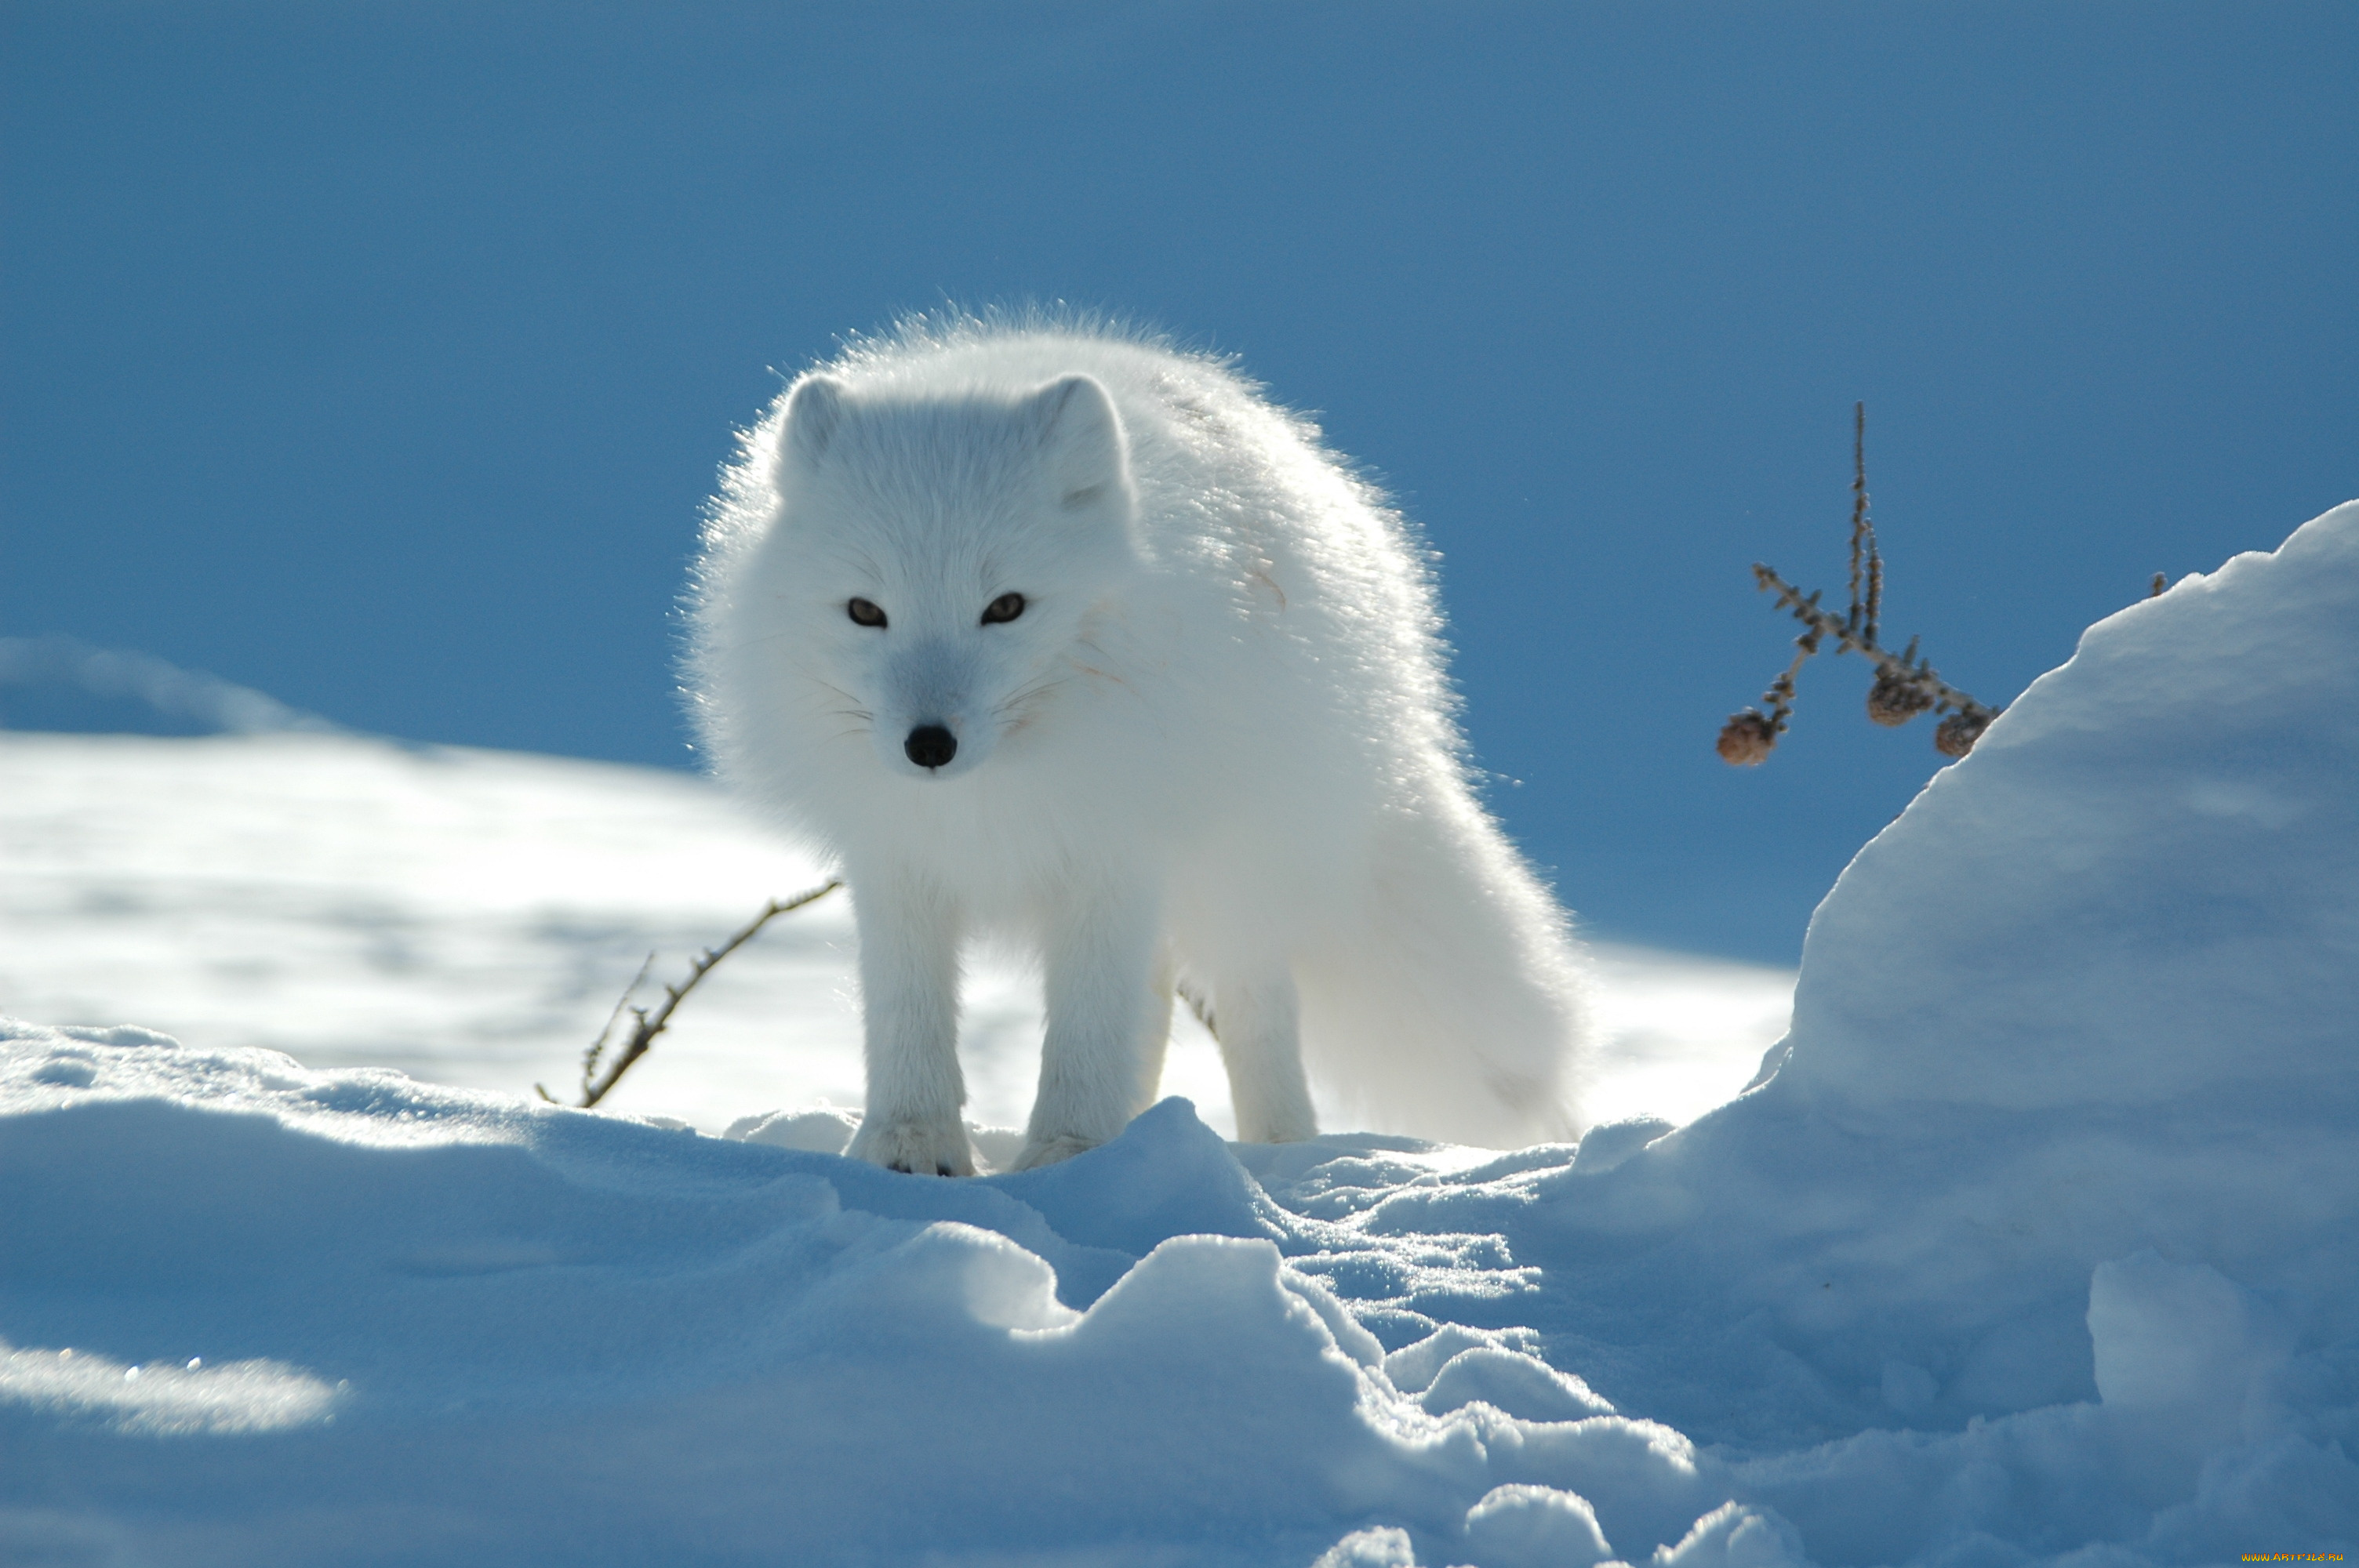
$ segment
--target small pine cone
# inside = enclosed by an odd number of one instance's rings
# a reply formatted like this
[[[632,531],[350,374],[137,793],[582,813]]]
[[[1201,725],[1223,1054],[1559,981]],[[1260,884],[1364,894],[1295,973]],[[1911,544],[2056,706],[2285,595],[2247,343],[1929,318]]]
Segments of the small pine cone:
[[[1776,730],[1770,720],[1756,711],[1749,709],[1732,716],[1719,734],[1716,749],[1721,758],[1731,765],[1745,766],[1757,765],[1767,758],[1776,744]]]
[[[1995,715],[1957,712],[1943,719],[1936,729],[1934,744],[1940,753],[1952,758],[1967,756]]]
[[[1867,716],[1876,724],[1888,727],[1901,726],[1933,705],[1933,697],[1918,682],[1880,670],[1866,699]]]

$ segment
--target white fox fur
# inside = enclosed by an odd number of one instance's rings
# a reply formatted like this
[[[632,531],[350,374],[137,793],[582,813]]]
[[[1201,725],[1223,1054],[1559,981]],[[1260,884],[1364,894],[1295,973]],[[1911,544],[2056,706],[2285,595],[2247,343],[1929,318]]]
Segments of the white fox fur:
[[[957,321],[908,324],[797,379],[745,441],[712,514],[693,588],[690,686],[705,743],[721,772],[790,831],[839,861],[856,905],[869,1101],[851,1153],[914,1173],[972,1173],[956,1047],[962,944],[981,935],[1014,937],[1041,957],[1047,1020],[1039,1087],[1019,1168],[1057,1161],[1115,1136],[1158,1089],[1175,986],[1210,1022],[1224,1054],[1241,1138],[1281,1142],[1317,1131],[1305,1067],[1370,1127],[1500,1147],[1577,1133],[1572,1078],[1585,1029],[1582,965],[1561,913],[1473,796],[1462,756],[1431,584],[1407,527],[1377,492],[1321,448],[1317,431],[1215,361],[1091,325]]]

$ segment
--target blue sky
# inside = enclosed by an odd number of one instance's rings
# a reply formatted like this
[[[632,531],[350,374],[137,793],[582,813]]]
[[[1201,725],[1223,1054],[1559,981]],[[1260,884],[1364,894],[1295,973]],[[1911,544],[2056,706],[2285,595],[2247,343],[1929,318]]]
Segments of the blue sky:
[[[1788,628],[1751,588],[1752,560],[1841,589],[1854,398],[1869,402],[1871,480],[1892,574],[1886,622],[1984,700],[2006,700],[2159,571],[2204,570],[2359,492],[2359,8],[2326,5],[112,5],[0,7],[0,634],[61,633],[205,669],[355,727],[422,739],[691,766],[671,687],[675,597],[715,466],[786,373],[908,308],[1060,299],[1135,315],[1242,362],[1391,485],[1438,549],[1471,739],[1507,825],[1598,934],[1788,962],[1832,875],[1933,771],[1929,730],[1872,730],[1856,662],[1820,659],[1805,675],[1797,730],[1765,769],[1738,774],[1712,758],[1712,733],[1784,664]]]

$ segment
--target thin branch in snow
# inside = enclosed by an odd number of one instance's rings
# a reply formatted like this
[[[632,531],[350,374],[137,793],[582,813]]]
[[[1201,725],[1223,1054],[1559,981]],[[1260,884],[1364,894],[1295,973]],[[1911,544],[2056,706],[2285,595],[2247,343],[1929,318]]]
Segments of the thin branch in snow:
[[[650,972],[658,956],[657,951],[651,950],[616,1002],[605,1023],[585,1055],[582,1075],[585,1092],[595,1075],[599,1062],[612,1038],[615,1028],[631,1000]],[[545,1089],[540,1091],[544,1098],[549,1098]]]
[[[690,963],[690,973],[682,982],[664,986],[665,1000],[652,1009],[632,1005],[631,1000],[650,971],[656,955],[651,954],[617,1002],[605,1025],[584,1056],[579,1108],[593,1108],[609,1093],[666,1029],[677,1006],[719,962],[758,933],[771,919],[810,904],[842,885],[840,879],[836,879],[787,900],[771,900],[756,916],[716,947],[703,949]],[[609,1069],[601,1076],[598,1066],[613,1040],[614,1030],[626,1011],[636,1022]],[[544,1086],[534,1085],[542,1100],[558,1103]]]
[[[1847,612],[1840,616],[1821,607],[1820,591],[1805,594],[1765,564],[1753,566],[1758,588],[1777,591],[1777,605],[1804,625],[1794,658],[1765,692],[1762,708],[1748,708],[1727,719],[1716,742],[1719,755],[1733,765],[1750,766],[1764,762],[1790,724],[1798,670],[1832,638],[1837,652],[1856,652],[1872,660],[1877,672],[1866,701],[1869,719],[1883,726],[1900,726],[1926,710],[1945,714],[1933,737],[1936,749],[1951,758],[1963,757],[1999,711],[1941,680],[1919,651],[1916,637],[1897,655],[1879,643],[1884,570],[1868,503],[1864,461],[1864,405],[1860,402],[1854,410],[1854,478]]]

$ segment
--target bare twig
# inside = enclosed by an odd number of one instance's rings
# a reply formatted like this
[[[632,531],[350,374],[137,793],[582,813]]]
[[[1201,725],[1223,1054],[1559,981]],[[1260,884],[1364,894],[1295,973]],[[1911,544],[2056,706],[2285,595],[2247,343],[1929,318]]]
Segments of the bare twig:
[[[1899,688],[1902,693],[1925,695],[1932,699],[1917,706],[1912,712],[1930,708],[1939,712],[1953,711],[1979,719],[1977,732],[2000,712],[1942,680],[1918,651],[1915,638],[1902,654],[1897,654],[1877,645],[1864,629],[1854,633],[1843,619],[1820,607],[1816,592],[1807,596],[1767,565],[1754,565],[1758,588],[1777,590],[1777,607],[1788,611],[1810,629],[1804,638],[1810,643],[1779,680],[1790,691],[1792,676],[1802,659],[1816,652],[1819,637],[1833,638],[1839,652],[1857,652],[1871,660],[1876,667],[1878,685]]]
[[[658,956],[656,951],[651,950],[616,1002],[602,1030],[585,1055],[582,1070],[584,1091],[595,1074],[599,1060],[609,1044],[616,1026],[631,1000],[650,972]],[[544,1098],[549,1098],[545,1090],[540,1091]]]
[[[1757,587],[1777,589],[1778,605],[1804,624],[1794,659],[1763,695],[1767,711],[1749,708],[1728,719],[1718,739],[1718,754],[1734,765],[1754,765],[1765,760],[1789,727],[1799,669],[1831,637],[1837,652],[1859,652],[1875,665],[1876,676],[1867,699],[1868,716],[1878,724],[1897,726],[1927,709],[1948,715],[1936,729],[1935,745],[1945,756],[1963,757],[1999,711],[1942,681],[1919,651],[1915,637],[1898,655],[1882,647],[1879,639],[1884,568],[1869,506],[1864,463],[1864,405],[1854,409],[1854,474],[1847,612],[1839,616],[1821,606],[1819,591],[1804,594],[1765,564],[1754,565]]]
[[[1866,640],[1872,643],[1877,636],[1883,580],[1883,568],[1869,506],[1864,456],[1864,404],[1859,401],[1854,409],[1854,477],[1851,545],[1849,629],[1856,634],[1864,629]],[[1865,593],[1863,600],[1863,564],[1865,568]]]
[[[655,958],[652,953],[617,1003],[606,1024],[583,1057],[581,1109],[596,1106],[667,1028],[675,1008],[721,960],[757,934],[773,917],[804,907],[842,885],[839,878],[788,899],[770,901],[756,917],[716,947],[704,949],[690,964],[689,976],[680,983],[664,986],[665,1000],[652,1010],[631,1005],[631,998],[645,980]],[[635,1024],[610,1068],[601,1077],[597,1067],[625,1011],[633,1015]],[[543,1100],[557,1103],[544,1087],[536,1083],[535,1088]]]

